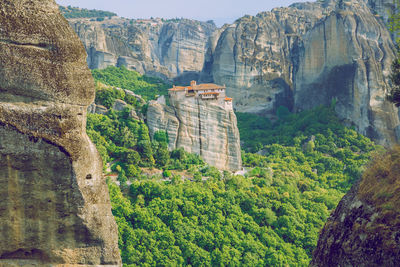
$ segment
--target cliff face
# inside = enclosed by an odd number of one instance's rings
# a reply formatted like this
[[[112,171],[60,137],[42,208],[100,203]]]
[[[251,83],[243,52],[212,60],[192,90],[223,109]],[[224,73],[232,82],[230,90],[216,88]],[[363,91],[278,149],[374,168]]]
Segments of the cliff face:
[[[299,63],[297,72],[295,76],[295,109],[307,109],[320,104],[329,104],[333,99],[337,99],[336,111],[338,115],[354,124],[359,132],[374,139],[385,145],[389,145],[397,142],[393,130],[399,124],[397,109],[385,100],[385,95],[389,88],[386,77],[390,74],[391,64],[394,58],[394,47],[389,33],[383,24],[372,15],[370,10],[361,2],[350,2],[333,11],[304,36],[303,46],[299,54]]]
[[[389,86],[388,80],[395,49],[392,39],[381,18],[372,14],[379,11],[379,5],[375,5],[378,11],[372,10],[363,0],[331,1],[295,4],[288,8],[281,8],[259,14],[255,17],[244,17],[222,30],[214,49],[209,48],[205,70],[217,84],[227,84],[228,91],[236,100],[236,110],[264,114],[274,114],[278,106],[284,105],[296,111],[310,108],[322,104],[330,104],[333,100],[337,102],[337,112],[339,116],[355,126],[362,133],[385,145],[396,142],[395,129],[399,124],[397,109],[384,99]],[[369,1],[370,6],[377,1]]]
[[[311,266],[400,266],[400,214],[399,181],[400,173],[399,166],[400,150],[396,149],[377,159],[366,172],[361,181],[350,190],[341,201],[326,223],[320,235],[317,247],[314,252]]]
[[[181,101],[175,101],[170,98],[171,106],[167,106],[154,101],[150,103],[147,113],[147,123],[151,137],[157,130],[164,130],[168,133],[170,150],[177,148],[184,148],[188,152],[200,155],[209,164],[223,170],[229,170],[233,171],[240,170],[242,165],[241,161],[240,138],[235,115],[232,108],[218,102],[209,100],[204,101],[191,97]]]
[[[236,109],[243,112],[266,113],[271,112],[281,105],[293,106],[293,80],[295,55],[291,52],[296,50],[303,34],[311,29],[322,16],[323,8],[316,8],[310,4],[304,4],[304,9],[298,9],[294,7],[277,9],[272,12],[262,12],[255,17],[247,16],[240,19],[235,23],[227,27],[221,32],[211,57],[212,61],[207,64],[211,69],[212,76],[215,82],[221,84],[226,84],[229,89],[228,93],[236,99],[235,105]]]
[[[395,47],[385,24],[393,7],[392,0],[357,0],[341,1],[327,0],[308,3],[298,3],[286,8],[277,8],[269,12],[263,12],[255,16],[246,16],[237,20],[234,24],[217,29],[209,24],[186,20],[165,23],[161,21],[131,21],[116,18],[102,22],[94,22],[83,19],[70,21],[83,41],[89,55],[89,65],[94,68],[101,68],[110,65],[125,65],[140,72],[171,78],[178,76],[174,82],[186,83],[188,79],[193,79],[227,85],[228,93],[235,98],[235,110],[243,112],[249,112],[267,115],[275,114],[278,107],[283,105],[294,111],[308,109],[321,104],[329,104],[336,100],[338,115],[348,123],[355,126],[359,132],[368,136],[384,146],[397,142],[400,125],[397,108],[384,99],[390,85],[388,78],[395,53]]]
[[[174,22],[164,22],[160,20],[129,20],[115,17],[101,22],[93,21],[86,19],[69,19],[70,23],[81,39],[85,46],[88,56],[88,63],[90,68],[104,68],[111,65],[116,66],[123,65],[138,72],[156,75],[171,78],[178,76],[186,72],[198,72],[202,70],[206,48],[208,38],[215,29],[213,24],[184,19]]]
[[[85,61],[85,51],[72,29],[58,11],[58,7],[53,0],[17,0],[11,1],[1,0],[0,5],[0,188],[2,199],[0,206],[0,266],[57,266],[63,264],[70,266],[120,266],[117,229],[111,210],[107,187],[103,178],[101,160],[94,146],[85,133],[86,108],[94,99],[94,84]]]

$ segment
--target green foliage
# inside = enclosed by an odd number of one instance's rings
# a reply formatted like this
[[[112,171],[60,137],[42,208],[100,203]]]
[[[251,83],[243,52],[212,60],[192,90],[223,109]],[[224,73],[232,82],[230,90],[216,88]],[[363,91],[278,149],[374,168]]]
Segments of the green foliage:
[[[161,143],[169,144],[167,143],[169,143],[168,136],[167,132],[162,130],[161,130],[154,132],[154,137],[153,139],[158,142]]]
[[[308,264],[320,230],[331,212],[344,194],[361,174],[373,151],[379,149],[370,140],[341,125],[334,112],[334,101],[330,107],[320,107],[294,115],[282,107],[277,110],[278,121],[272,122],[266,118],[250,114],[237,113],[238,123],[244,150],[242,154],[243,164],[249,169],[245,176],[234,175],[206,165],[198,155],[188,153],[181,148],[168,152],[168,134],[164,131],[158,131],[150,138],[149,131],[145,123],[129,118],[130,110],[134,108],[138,112],[145,110],[147,105],[138,104],[134,99],[124,111],[116,112],[111,109],[106,115],[88,114],[87,132],[98,148],[105,163],[113,160],[112,170],[118,172],[119,187],[109,183],[113,212],[119,229],[119,245],[125,266],[266,266],[304,266]],[[96,102],[111,107],[116,98],[128,101],[123,91],[98,85]],[[139,75],[122,68],[111,68],[102,74],[102,83],[127,89],[118,82],[119,72]],[[157,167],[163,170],[163,180],[144,179],[140,167]],[[194,179],[182,179],[190,172]]]
[[[341,125],[335,115],[332,107],[319,107],[311,111],[294,114],[284,112],[279,121],[272,123],[254,115],[238,114],[240,130],[244,137],[244,148],[253,149],[253,138],[247,138],[243,131],[249,131],[253,134],[261,136],[257,144],[263,149],[260,154],[242,152],[243,164],[252,168],[245,177],[220,171],[212,167],[205,167],[194,173],[194,181],[183,180],[179,175],[172,175],[171,181],[148,180],[134,181],[130,187],[129,195],[121,196],[126,199],[117,202],[131,202],[132,213],[116,217],[122,238],[120,245],[122,250],[124,263],[133,265],[159,265],[224,266],[229,265],[256,266],[304,266],[308,264],[317,241],[319,232],[332,210],[361,173],[364,165],[370,158],[372,152],[378,148],[368,139]],[[197,163],[197,158],[180,148],[171,152],[170,164],[177,162],[184,168],[189,169],[188,163]]]
[[[122,90],[118,90],[114,88],[105,86],[102,86],[98,83],[96,87],[96,96],[95,101],[96,103],[104,106],[108,109],[112,107],[115,101],[115,100],[119,99],[124,100],[125,98],[125,92]]]
[[[204,182],[181,182],[179,177],[174,177],[173,182],[145,181],[135,181],[130,187],[129,196],[123,196],[115,185],[110,185],[113,199],[113,212],[119,226],[120,244],[123,262],[128,265],[187,266],[224,266],[232,264],[246,266],[263,266],[308,265],[309,257],[300,245],[294,245],[292,238],[300,244],[303,240],[316,239],[317,233],[313,234],[306,226],[301,224],[302,220],[312,216],[305,210],[298,210],[292,206],[285,195],[267,187],[255,185],[247,178],[236,176],[227,182],[210,179]],[[319,211],[324,211],[324,215],[313,218],[318,227],[324,221],[326,212],[322,203]],[[286,203],[281,203],[281,199],[285,200]]]
[[[68,7],[59,6],[59,8],[61,12],[64,16],[66,18],[101,18],[104,20],[105,17],[108,17],[117,16],[117,14],[112,12],[97,10],[92,10],[68,6]]]
[[[398,51],[396,59],[393,61],[392,66],[392,72],[390,77],[392,82],[392,86],[388,95],[387,94],[387,99],[392,102],[398,107],[400,107],[400,58],[399,53]]]
[[[167,95],[167,90],[172,85],[164,83],[161,79],[144,75],[139,74],[138,72],[129,70],[123,66],[118,68],[111,66],[105,69],[101,70],[92,70],[92,73],[95,80],[107,85],[132,91],[142,96],[143,98],[148,100],[155,99],[157,95]]]
[[[104,169],[111,160],[118,163],[124,172],[121,176],[122,183],[126,183],[125,178],[140,178],[141,171],[139,167],[154,167],[163,168],[171,170],[187,170],[190,168],[194,170],[203,166],[204,162],[199,156],[190,154],[182,150],[178,150],[179,158],[174,158],[170,161],[170,153],[168,150],[168,135],[166,131],[157,131],[154,135],[153,142],[150,138],[148,127],[145,123],[134,119],[130,115],[133,108],[137,113],[146,112],[147,104],[139,103],[136,98],[123,90],[115,88],[113,78],[118,77],[128,77],[138,75],[137,73],[129,71],[124,68],[109,68],[106,70],[97,72],[105,76],[111,85],[106,85],[96,80],[96,104],[105,106],[110,109],[107,114],[103,115],[97,114],[88,114],[87,121],[87,133],[97,147],[103,159]],[[111,108],[117,99],[126,101],[128,105],[123,111],[117,112]],[[159,81],[143,76],[137,76],[149,81]],[[164,83],[162,86],[167,87]]]
[[[393,4],[391,10],[392,13],[390,14],[388,22],[389,26],[389,29],[395,37],[395,40],[398,45],[399,41],[400,23],[400,1],[398,0],[393,0]]]

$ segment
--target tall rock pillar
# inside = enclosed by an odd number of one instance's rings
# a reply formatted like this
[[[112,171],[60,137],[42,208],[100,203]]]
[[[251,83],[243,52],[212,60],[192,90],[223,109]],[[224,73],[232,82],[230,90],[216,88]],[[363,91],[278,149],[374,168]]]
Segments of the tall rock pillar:
[[[106,184],[102,175],[102,168],[100,156],[86,134],[85,130],[86,118],[86,108],[94,100],[94,83],[85,61],[85,51],[77,36],[59,12],[56,3],[52,0],[0,0],[0,197],[0,266],[120,266],[121,262],[118,247],[117,227],[113,218]]]

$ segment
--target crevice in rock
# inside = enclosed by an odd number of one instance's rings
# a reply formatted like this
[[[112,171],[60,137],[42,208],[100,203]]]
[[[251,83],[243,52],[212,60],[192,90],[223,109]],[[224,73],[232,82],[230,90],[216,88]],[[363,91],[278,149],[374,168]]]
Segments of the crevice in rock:
[[[0,259],[16,259],[39,260],[44,262],[48,262],[49,258],[47,254],[41,250],[39,249],[22,249],[22,248],[17,250],[3,253],[0,257]]]
[[[5,39],[0,39],[0,43],[7,44],[9,44],[19,46],[28,47],[45,50],[52,51],[50,50],[55,50],[55,46],[50,44],[42,43],[23,43],[11,40]]]
[[[202,144],[202,135],[201,126],[202,128],[201,121],[200,111],[201,113],[199,101],[197,98],[198,115],[199,131],[199,152],[201,157],[203,153],[202,152],[203,149]]]
[[[175,141],[175,145],[174,148],[178,148],[179,141],[179,137],[181,133],[181,127],[182,123],[174,106],[172,104],[172,108],[174,112],[176,119],[177,117],[178,123],[177,136]]]

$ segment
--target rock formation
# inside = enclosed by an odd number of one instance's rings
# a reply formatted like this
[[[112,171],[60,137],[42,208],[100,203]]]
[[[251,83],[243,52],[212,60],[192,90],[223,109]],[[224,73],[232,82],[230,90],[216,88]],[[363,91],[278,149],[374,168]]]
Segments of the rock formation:
[[[188,97],[176,98],[169,96],[170,106],[164,105],[156,101],[150,102],[147,113],[147,123],[151,137],[157,130],[164,130],[168,133],[169,141],[169,149],[183,148],[188,152],[198,154],[209,164],[223,170],[237,171],[241,169],[241,161],[240,138],[235,114],[234,114],[231,103],[225,103],[225,99],[213,100],[202,100],[196,97]]]
[[[400,135],[400,126],[398,109],[384,99],[390,85],[388,78],[395,53],[395,46],[385,24],[393,7],[392,0],[326,0],[309,3],[298,3],[291,6],[240,18],[235,23],[216,29],[208,24],[185,20],[178,22],[135,22],[130,25],[128,20],[115,23],[114,19],[103,22],[92,22],[82,19],[70,21],[85,44],[92,67],[103,67],[107,65],[125,65],[143,73],[156,74],[169,78],[179,75],[174,82],[186,84],[188,78],[220,84],[226,84],[230,95],[235,98],[235,110],[274,116],[278,107],[283,105],[296,112],[322,104],[337,103],[336,110],[339,116],[350,125],[354,125],[359,132],[375,140],[382,145],[389,145],[395,143]]]
[[[346,194],[328,220],[321,232],[317,247],[314,251],[311,266],[400,266],[400,203],[399,199],[400,190],[399,186],[400,168],[400,152],[397,148],[387,154],[376,159],[374,164],[368,169],[361,180]]]
[[[395,129],[399,124],[397,109],[384,99],[389,87],[388,80],[395,49],[392,39],[381,18],[374,15],[377,11],[371,10],[363,0],[353,0],[351,1],[329,1],[295,4],[287,8],[278,8],[268,12],[259,13],[256,17],[246,16],[222,30],[215,48],[211,47],[209,52],[206,73],[211,73],[212,80],[220,84],[226,84],[230,93],[236,100],[235,108],[239,111],[266,114],[274,114],[278,106],[284,105],[297,111],[336,101],[336,111],[341,118],[356,126],[359,132],[368,136],[384,145],[396,143]],[[367,1],[371,6],[374,1]]]
[[[116,66],[124,65],[141,73],[151,74],[163,77],[172,78],[188,72],[201,72],[203,65],[207,41],[210,35],[216,28],[214,24],[184,19],[173,21],[165,22],[159,19],[149,20],[131,20],[115,17],[101,22],[84,19],[69,19],[70,23],[78,34],[85,46],[88,56],[87,60],[90,68],[104,68],[111,65]]]
[[[76,35],[59,12],[56,3],[52,0],[0,0],[0,194],[2,198],[0,205],[0,266],[121,266],[118,245],[117,227],[113,218],[106,184],[103,178],[101,160],[94,146],[86,135],[85,128],[87,106],[94,100],[94,83],[85,61],[85,50]]]
[[[397,109],[385,100],[385,95],[388,90],[387,77],[390,73],[392,62],[394,58],[394,47],[389,33],[381,23],[362,2],[355,1],[344,4],[333,11],[304,36],[303,46],[299,54],[299,63],[295,79],[295,109],[307,109],[320,104],[329,104],[333,99],[337,99],[336,111],[339,116],[355,125],[359,132],[375,140],[384,145],[390,145],[397,141],[393,130],[399,123]]]

